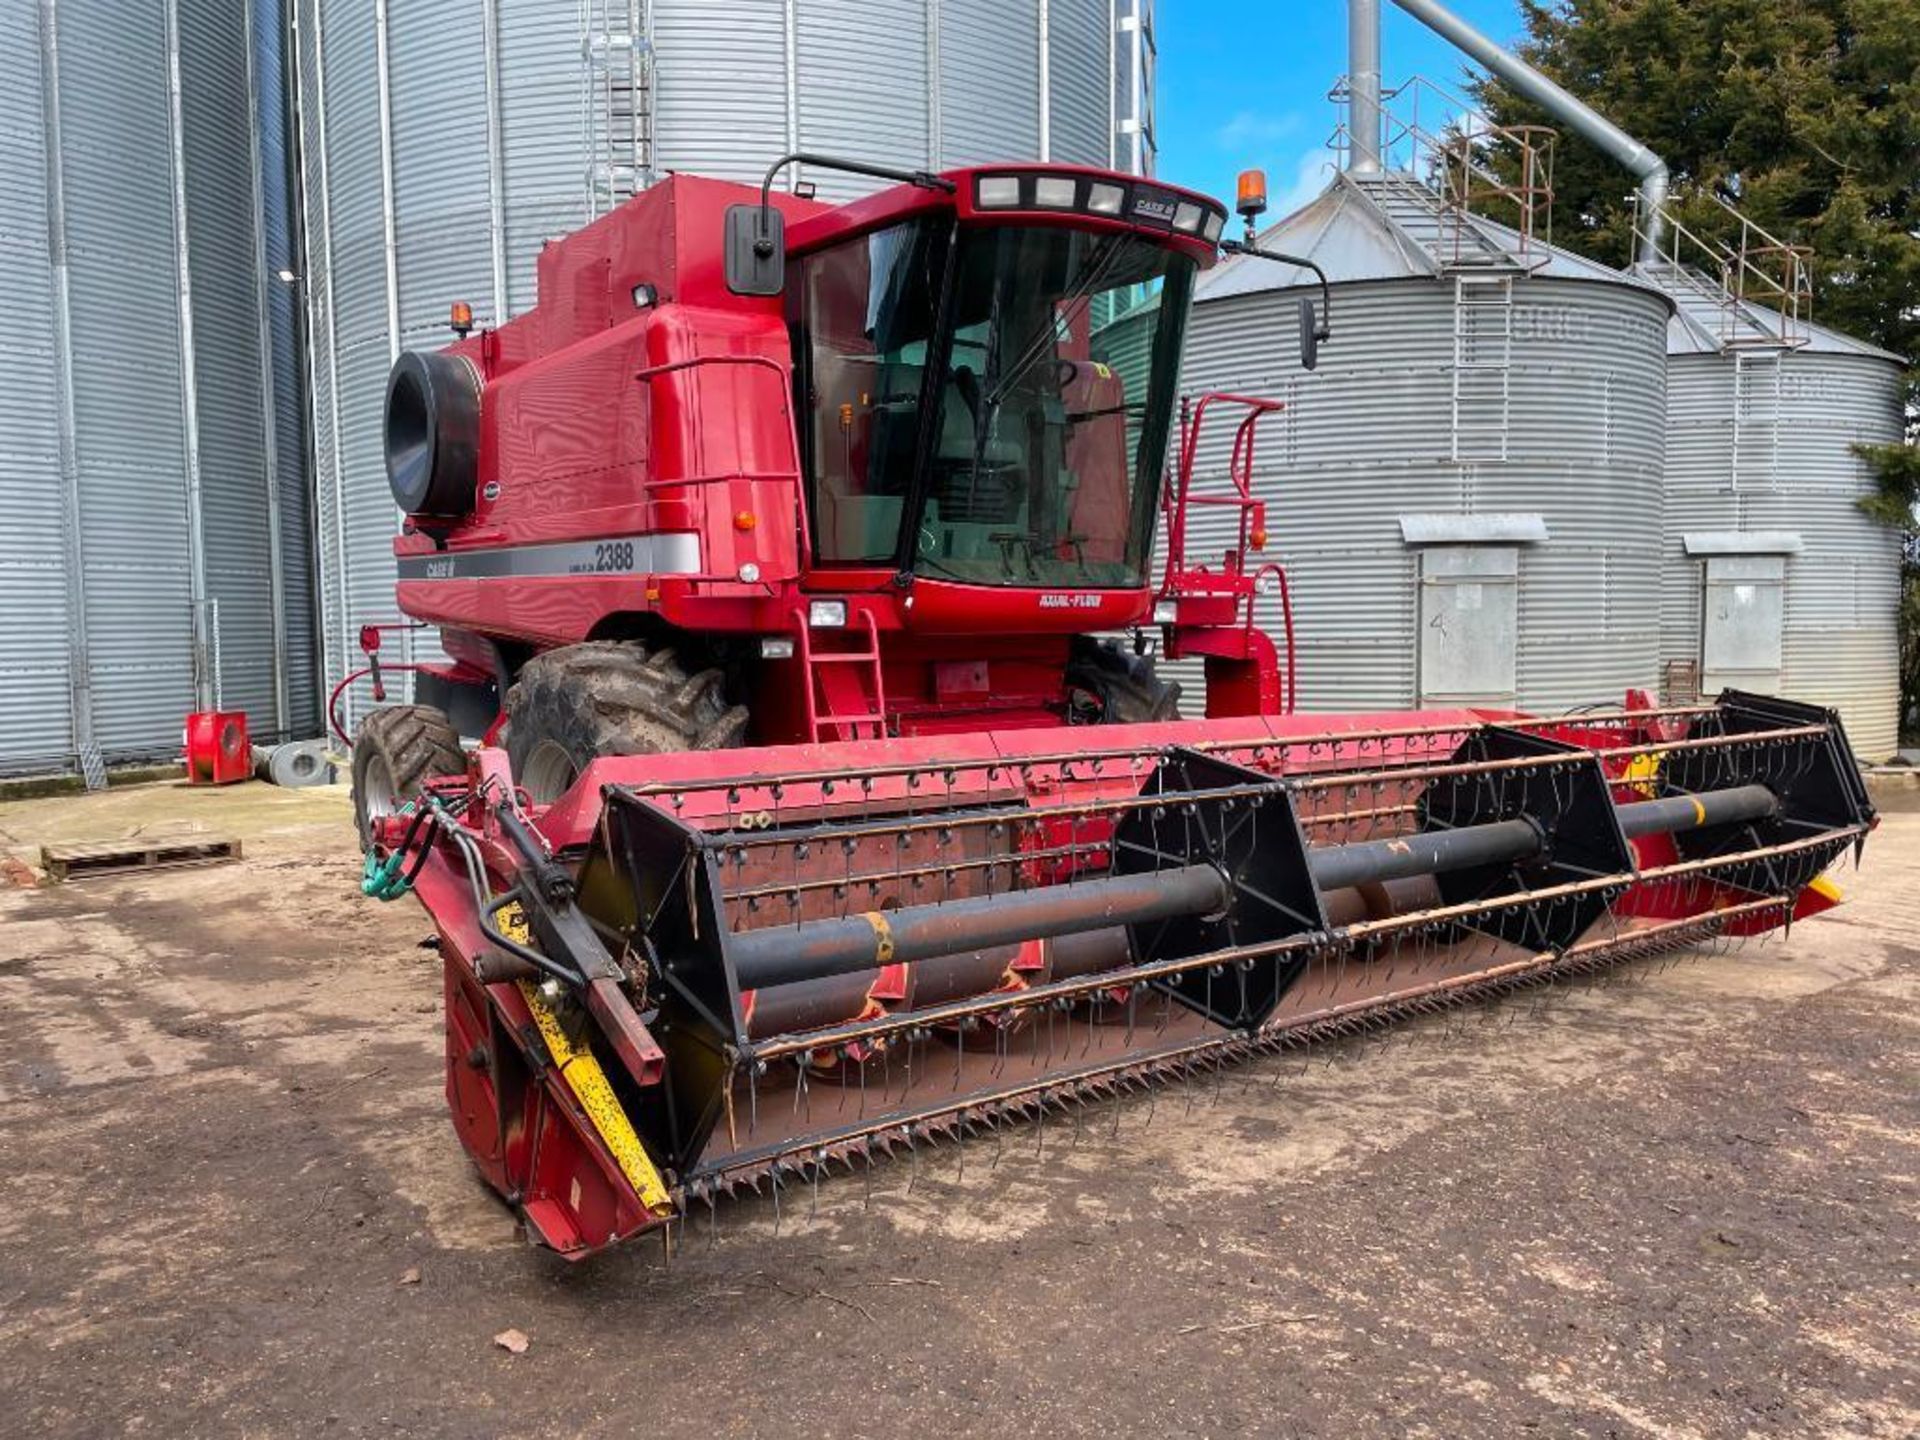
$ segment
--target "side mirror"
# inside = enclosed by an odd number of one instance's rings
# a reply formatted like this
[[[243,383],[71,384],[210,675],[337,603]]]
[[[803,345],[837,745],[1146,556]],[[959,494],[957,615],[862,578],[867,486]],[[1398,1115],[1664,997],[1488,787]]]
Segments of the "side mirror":
[[[1304,296],[1299,302],[1298,312],[1301,365],[1311,371],[1317,368],[1318,348],[1321,335],[1313,302]]]
[[[771,205],[737,204],[729,207],[725,215],[724,256],[726,285],[734,294],[754,296],[776,296],[784,289],[784,214]]]

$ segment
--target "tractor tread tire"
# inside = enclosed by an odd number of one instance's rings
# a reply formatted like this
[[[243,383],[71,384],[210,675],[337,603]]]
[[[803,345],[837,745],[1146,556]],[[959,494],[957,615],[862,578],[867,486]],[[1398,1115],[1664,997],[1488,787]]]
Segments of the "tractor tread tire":
[[[367,807],[366,771],[375,758],[383,759],[399,802],[418,796],[427,780],[465,774],[466,760],[458,732],[442,710],[427,705],[399,704],[380,707],[367,715],[357,729],[352,752],[352,789],[356,826],[363,849],[371,848],[370,817]]]
[[[670,646],[651,650],[636,642],[587,642],[538,654],[524,665],[507,694],[507,747],[517,781],[525,784],[528,762],[543,741],[552,741],[566,752],[576,773],[600,756],[663,753],[730,748],[743,742],[749,721],[748,708],[727,701],[724,673],[715,667],[689,673]],[[553,795],[535,795],[536,802],[554,799]]]
[[[1180,683],[1159,679],[1152,659],[1131,653],[1114,640],[1081,636],[1075,638],[1067,669],[1067,685],[1093,694],[1102,706],[1102,724],[1153,723],[1180,719]]]

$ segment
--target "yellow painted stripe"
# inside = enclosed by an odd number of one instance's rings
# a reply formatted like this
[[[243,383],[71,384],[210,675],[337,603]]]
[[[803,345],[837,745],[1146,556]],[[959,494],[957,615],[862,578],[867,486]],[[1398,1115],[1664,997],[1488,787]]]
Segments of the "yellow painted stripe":
[[[861,916],[873,930],[876,938],[875,963],[882,966],[891,965],[895,951],[894,937],[885,914],[877,911],[865,912]]]
[[[1815,877],[1806,888],[1833,904],[1840,904],[1843,900],[1843,892],[1829,877],[1823,874]]]
[[[589,1051],[572,1046],[554,1010],[531,980],[520,980],[518,986],[542,1036],[550,1056],[643,1205],[656,1216],[670,1216],[674,1207],[663,1179],[651,1161],[596,1058]],[[505,935],[523,944],[530,943],[525,916],[517,905],[502,911],[497,922]]]
[[[552,1008],[531,981],[521,980],[519,986],[555,1064],[646,1209],[659,1216],[671,1214],[674,1207],[664,1181],[647,1154],[596,1058],[587,1050],[572,1047]]]

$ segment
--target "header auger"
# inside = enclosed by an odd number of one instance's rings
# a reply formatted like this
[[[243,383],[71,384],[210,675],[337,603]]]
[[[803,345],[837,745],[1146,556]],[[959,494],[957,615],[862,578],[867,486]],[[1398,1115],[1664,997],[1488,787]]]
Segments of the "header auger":
[[[1817,875],[1874,823],[1843,733],[1828,711],[1733,693],[1708,706],[1543,719],[1476,711],[1296,715],[1294,656],[1253,624],[1256,593],[1288,594],[1251,481],[1263,397],[1203,396],[1186,413],[1171,482],[1162,493],[1191,280],[1226,245],[1218,202],[1138,177],[1030,164],[925,175],[843,166],[903,183],[840,209],[770,192],[774,173],[752,189],[675,176],[542,253],[535,310],[395,367],[387,411],[388,475],[408,520],[396,544],[401,606],[452,658],[416,662],[416,703],[372,712],[355,738],[355,790],[372,895],[415,889],[440,930],[447,1020],[447,1092],[462,1143],[539,1239],[570,1257],[663,1226],[743,1183],[781,1188],[885,1153],[1636,956],[1774,928],[1831,903]],[[1204,657],[1206,720],[1180,720],[1180,691],[1155,675],[1149,626],[1168,655]],[[1302,361],[1330,338],[1326,313],[1302,302]],[[1206,554],[1202,506],[1226,507],[1228,544]],[[1219,450],[1229,490],[1199,494],[1197,467]],[[1168,563],[1156,588],[1147,573],[1164,513]],[[1201,434],[1210,409],[1233,417],[1228,438]],[[377,691],[382,629],[362,631]]]

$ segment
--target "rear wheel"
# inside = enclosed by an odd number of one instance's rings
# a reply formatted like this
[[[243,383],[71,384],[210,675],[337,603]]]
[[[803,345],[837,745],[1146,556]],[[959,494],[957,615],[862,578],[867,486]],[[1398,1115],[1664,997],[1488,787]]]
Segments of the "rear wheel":
[[[371,825],[376,818],[393,813],[418,796],[427,780],[463,774],[466,764],[458,733],[442,710],[424,705],[394,705],[376,709],[367,716],[356,732],[352,755],[352,788],[356,825],[363,849],[371,849]]]
[[[727,702],[723,673],[715,667],[690,672],[670,646],[650,649],[638,643],[591,642],[542,653],[524,665],[507,695],[507,746],[516,781],[536,804],[549,803],[566,791],[590,761],[602,756],[727,748],[742,742],[749,721],[747,708]]]
[[[1179,720],[1180,684],[1158,678],[1152,659],[1127,651],[1116,641],[1076,636],[1066,674],[1069,689],[1089,695],[1098,703],[1098,723],[1121,724]]]

